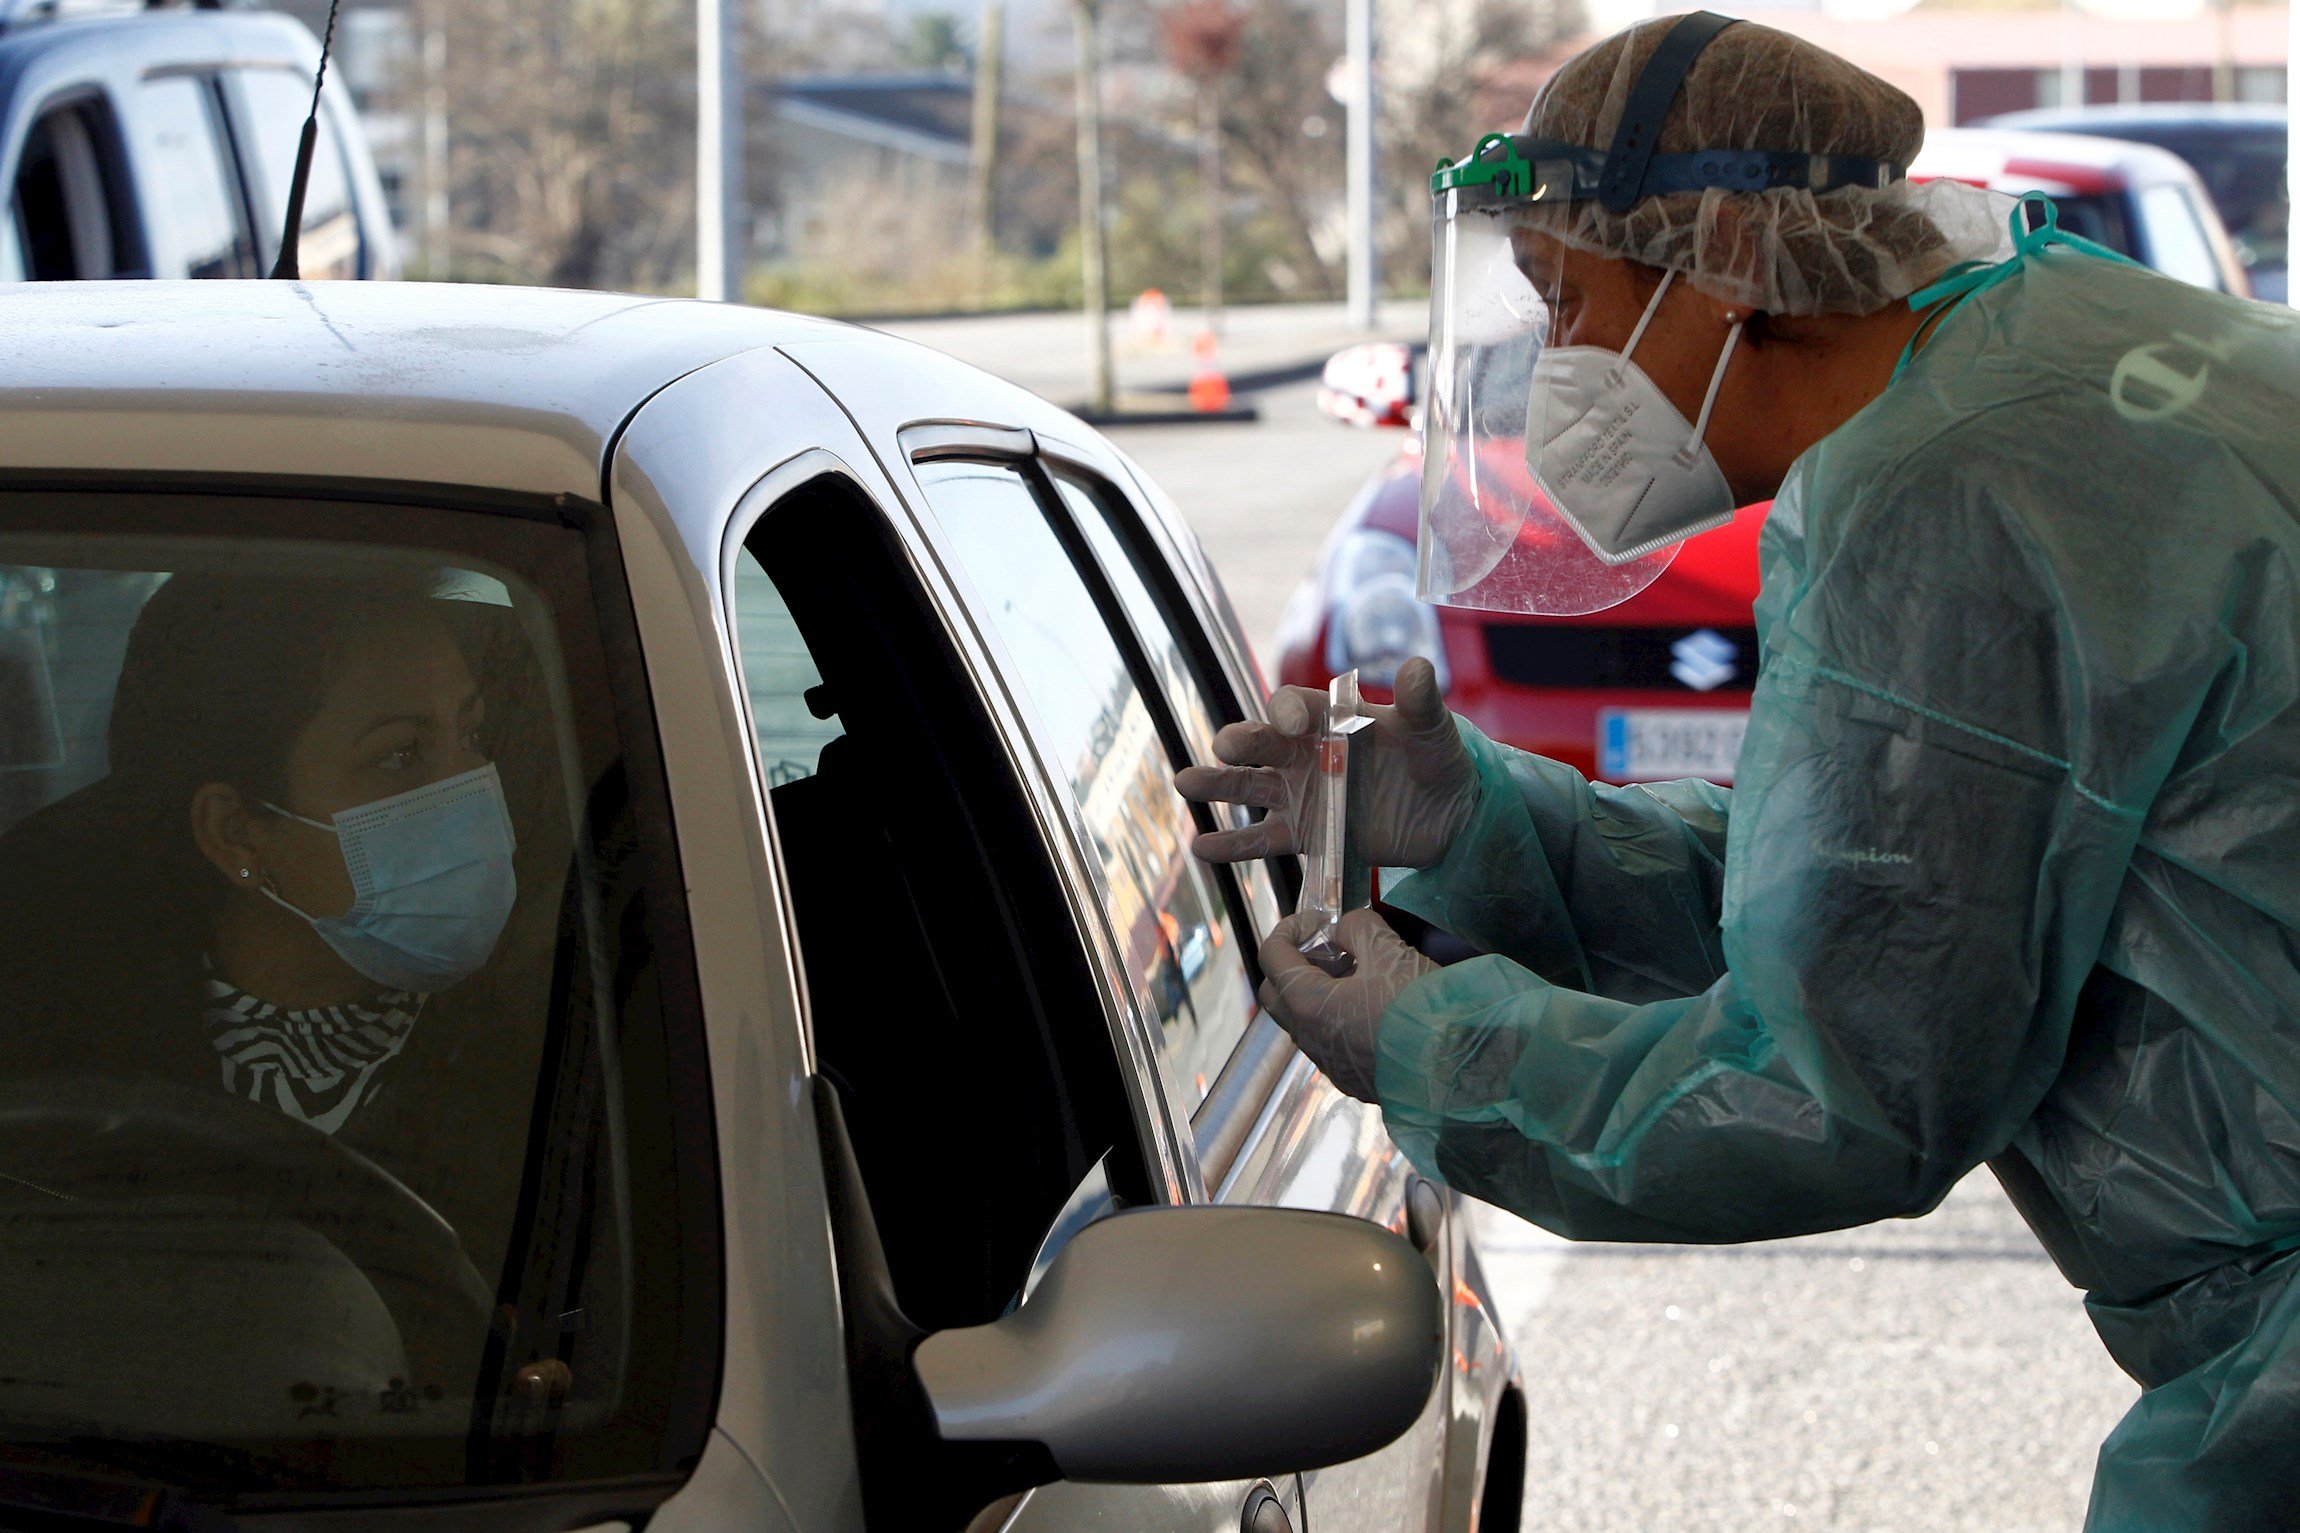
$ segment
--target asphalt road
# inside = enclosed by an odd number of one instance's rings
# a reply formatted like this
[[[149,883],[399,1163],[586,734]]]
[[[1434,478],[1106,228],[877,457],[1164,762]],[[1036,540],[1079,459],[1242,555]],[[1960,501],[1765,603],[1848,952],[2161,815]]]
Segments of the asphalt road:
[[[2137,1393],[2094,1339],[2080,1305],[1985,1171],[1965,1181],[1932,1216],[1806,1239],[1732,1248],[1575,1246],[1492,1210],[1479,1219],[1488,1269],[1522,1360],[1532,1428],[1525,1527],[1530,1533],[1703,1533],[1707,1530],[1812,1529],[1846,1533],[2034,1533],[2079,1528],[2096,1446]],[[1397,450],[1396,434],[1355,431],[1318,417],[1309,385],[1265,394],[1260,424],[1120,428],[1111,433],[1160,481],[1194,523],[1265,663],[1283,603],[1350,494]]]

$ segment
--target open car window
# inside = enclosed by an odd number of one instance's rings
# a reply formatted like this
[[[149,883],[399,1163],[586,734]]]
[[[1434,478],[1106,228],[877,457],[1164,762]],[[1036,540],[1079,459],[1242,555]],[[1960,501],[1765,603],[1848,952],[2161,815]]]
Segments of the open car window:
[[[728,598],[779,858],[799,938],[817,1068],[836,1087],[898,1299],[911,1321],[929,1330],[984,1323],[1013,1308],[1048,1250],[1100,1211],[1159,1198],[1155,1117],[1116,1050],[1105,1001],[1005,748],[877,507],[851,481],[826,473],[767,507],[734,559]]]
[[[23,493],[0,498],[0,983],[11,1002],[0,1053],[0,1465],[19,1471],[168,1486],[230,1505],[676,1475],[699,1451],[716,1364],[715,1218],[693,989],[660,797],[620,645],[584,533],[542,519],[208,495]]]

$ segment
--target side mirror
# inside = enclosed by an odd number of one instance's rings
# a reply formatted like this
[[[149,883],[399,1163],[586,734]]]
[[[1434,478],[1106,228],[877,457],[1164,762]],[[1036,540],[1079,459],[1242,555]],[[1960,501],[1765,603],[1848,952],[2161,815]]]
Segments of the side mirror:
[[[1405,427],[1411,425],[1416,393],[1412,348],[1399,343],[1375,342],[1352,346],[1331,356],[1323,369],[1318,404],[1321,411],[1333,418],[1358,427]]]
[[[1363,1456],[1396,1439],[1420,1416],[1442,1364],[1444,1305],[1427,1263],[1407,1241],[1378,1226],[1339,1215],[1265,1208],[1159,1207],[1112,1215],[1085,1226],[1057,1253],[1025,1300],[999,1321],[927,1335],[905,1315],[895,1293],[837,1091],[826,1077],[813,1082],[867,1521],[873,1526],[958,1530],[996,1498],[1063,1478],[1123,1483],[1182,1483],[1279,1475]]]
[[[1392,1442],[1418,1418],[1438,1375],[1443,1339],[1442,1302],[1428,1265],[1405,1240],[1378,1226],[1339,1215],[1280,1209],[1192,1207],[1145,1209],[1101,1219],[1071,1239],[1026,1303],[996,1323],[934,1334],[918,1345],[912,1358],[940,1436],[947,1441],[1033,1443],[1043,1447],[1065,1478],[1120,1483],[1190,1482],[1272,1476],[1358,1458]]]

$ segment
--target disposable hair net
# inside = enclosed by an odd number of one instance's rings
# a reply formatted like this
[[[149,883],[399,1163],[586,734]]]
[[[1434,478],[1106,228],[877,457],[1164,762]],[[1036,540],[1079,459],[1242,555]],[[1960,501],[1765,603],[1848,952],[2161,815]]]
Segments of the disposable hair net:
[[[1791,315],[1874,313],[1926,286],[1956,263],[2009,257],[2005,198],[1959,181],[1902,182],[1880,188],[1708,190],[1648,195],[1618,214],[1594,199],[1538,205],[1516,215],[1516,221],[1579,249],[1685,273],[1705,292],[1764,312]],[[1744,20],[1723,30],[1698,56],[1662,126],[1655,152],[1666,155],[1712,150],[1771,150],[1911,163],[1923,143],[1923,115],[1913,98],[1843,59],[1783,32]],[[1637,76],[1678,16],[1640,24],[1597,44],[1569,61],[1538,94],[1526,119],[1525,133],[1601,150],[1610,145]]]

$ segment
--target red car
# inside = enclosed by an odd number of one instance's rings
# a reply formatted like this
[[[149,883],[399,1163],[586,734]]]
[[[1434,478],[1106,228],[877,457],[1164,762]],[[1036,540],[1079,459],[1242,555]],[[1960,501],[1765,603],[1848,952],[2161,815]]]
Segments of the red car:
[[[1363,488],[1333,530],[1282,620],[1277,665],[1279,682],[1322,687],[1337,671],[1356,664],[1374,696],[1407,656],[1424,653],[1437,662],[1449,704],[1493,738],[1559,760],[1612,783],[1696,777],[1731,783],[1758,661],[1752,607],[1759,583],[1755,544],[1770,502],[1745,508],[1731,526],[1690,540],[1658,581],[1621,605],[1585,616],[1532,618],[1426,605],[1413,591],[1421,457],[1411,435],[1398,459]],[[2009,131],[1939,130],[1929,135],[1915,175],[1951,177],[2013,193],[2042,190],[2060,205],[2063,225],[2199,285],[2242,293],[2244,281],[2226,234],[2195,176],[2176,156],[2144,145]],[[1408,426],[1414,414],[1414,359],[1403,345],[1370,344],[1339,353],[1327,366],[1321,408],[1358,426]],[[1523,460],[1513,453],[1481,464],[1481,473],[1525,475]]]
[[[1398,460],[1368,483],[1345,512],[1281,621],[1277,669],[1280,683],[1318,686],[1353,664],[1375,698],[1403,658],[1423,653],[1436,661],[1449,704],[1493,738],[1569,763],[1587,774],[1618,782],[1700,776],[1730,783],[1757,667],[1751,608],[1758,584],[1755,544],[1766,506],[1750,507],[1729,527],[1693,540],[1655,584],[1618,607],[1579,618],[1534,618],[1428,606],[1413,597],[1420,468],[1419,443],[1410,437]]]

